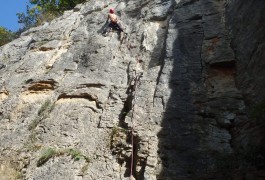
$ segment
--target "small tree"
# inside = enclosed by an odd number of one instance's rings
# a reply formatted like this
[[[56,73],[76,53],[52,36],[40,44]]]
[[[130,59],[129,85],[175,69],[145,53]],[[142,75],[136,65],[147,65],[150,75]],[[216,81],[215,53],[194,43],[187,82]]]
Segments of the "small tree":
[[[30,8],[27,4],[26,13],[27,14],[23,13],[18,13],[16,14],[18,18],[18,23],[20,23],[24,25],[23,29],[22,30],[22,31],[30,28],[31,27],[35,26],[40,9],[41,8],[37,6]]]
[[[8,43],[14,39],[15,35],[13,32],[4,27],[1,27],[0,25],[0,46],[1,46]]]
[[[24,30],[26,30],[30,28],[31,27],[39,25],[46,21],[48,21],[48,22],[62,14],[65,10],[69,10],[74,8],[77,4],[84,2],[88,0],[29,0],[31,7],[27,6],[27,10],[25,15],[25,13],[17,13],[18,18],[18,22],[24,24]]]

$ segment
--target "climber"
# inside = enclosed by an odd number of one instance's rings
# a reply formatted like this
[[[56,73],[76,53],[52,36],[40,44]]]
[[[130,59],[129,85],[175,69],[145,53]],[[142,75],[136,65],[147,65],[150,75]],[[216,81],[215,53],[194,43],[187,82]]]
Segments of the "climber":
[[[110,8],[107,20],[106,21],[107,24],[109,22],[108,27],[106,29],[103,33],[104,36],[108,36],[107,35],[112,29],[114,29],[122,33],[127,34],[124,31],[124,29],[121,24],[121,22],[118,18],[118,17],[115,13],[114,9],[112,8]],[[110,20],[110,22],[108,21]],[[122,35],[123,37],[123,34]]]

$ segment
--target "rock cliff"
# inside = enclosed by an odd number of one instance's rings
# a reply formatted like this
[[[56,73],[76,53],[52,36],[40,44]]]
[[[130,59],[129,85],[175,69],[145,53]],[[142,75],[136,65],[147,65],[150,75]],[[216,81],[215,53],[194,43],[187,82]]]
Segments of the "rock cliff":
[[[0,48],[0,63],[5,65],[0,68],[0,130],[0,179],[25,179],[106,180],[134,178],[138,180],[191,179],[265,179],[264,115],[265,97],[264,89],[265,27],[265,3],[258,0],[140,0],[113,1],[101,0],[89,0],[50,22],[24,32],[19,38]],[[101,35],[108,11],[110,7],[115,8],[125,27],[128,34],[121,43],[118,32],[113,32],[105,37]]]

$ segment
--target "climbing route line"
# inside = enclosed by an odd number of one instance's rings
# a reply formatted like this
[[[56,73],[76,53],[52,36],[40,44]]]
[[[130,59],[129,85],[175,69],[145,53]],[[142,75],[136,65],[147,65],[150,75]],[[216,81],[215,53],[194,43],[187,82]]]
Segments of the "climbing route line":
[[[132,147],[131,158],[130,175],[130,180],[133,180],[133,172],[134,156],[134,127],[135,129],[134,120],[134,110],[136,98],[137,89],[140,84],[140,79],[143,75],[143,73],[142,72],[138,74],[137,74],[135,70],[135,76],[132,81],[133,81],[133,86],[132,90],[134,94],[133,93],[132,109],[132,113],[131,120],[132,124],[131,135],[131,139]]]

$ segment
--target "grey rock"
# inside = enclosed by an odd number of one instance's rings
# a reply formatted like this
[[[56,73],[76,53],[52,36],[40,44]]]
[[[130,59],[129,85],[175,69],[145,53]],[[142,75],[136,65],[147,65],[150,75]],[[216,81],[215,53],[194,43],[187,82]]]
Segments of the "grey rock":
[[[235,173],[243,179],[249,177],[258,177],[254,164],[243,159],[236,161],[232,157],[237,158],[236,154],[249,152],[248,146],[259,147],[264,143],[264,132],[259,121],[251,120],[249,113],[264,97],[264,75],[262,58],[264,53],[264,36],[263,15],[264,3],[253,1],[243,2],[236,0],[227,1],[193,0],[118,1],[91,0],[77,6],[51,22],[32,28],[25,32],[17,39],[0,48],[0,76],[0,162],[0,178],[11,179],[17,174],[21,174],[21,179],[130,179],[131,154],[134,150],[133,179],[222,179],[233,178]],[[115,8],[129,35],[121,42],[118,33],[114,31],[105,37],[100,34],[104,28],[109,7]],[[37,165],[49,148],[53,150],[43,164]],[[226,162],[233,164],[227,166]]]
[[[0,69],[6,68],[6,65],[2,64],[0,64]]]

